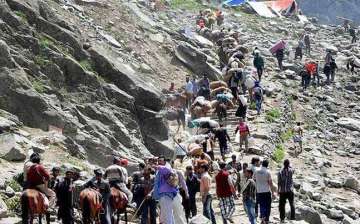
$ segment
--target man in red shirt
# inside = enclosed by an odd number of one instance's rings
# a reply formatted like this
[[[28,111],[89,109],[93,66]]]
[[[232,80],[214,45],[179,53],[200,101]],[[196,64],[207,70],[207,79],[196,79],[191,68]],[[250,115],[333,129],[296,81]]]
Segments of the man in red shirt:
[[[48,197],[49,201],[49,207],[53,209],[55,206],[56,199],[56,195],[55,192],[48,188],[47,183],[50,179],[50,175],[43,165],[40,164],[40,156],[34,156],[30,161],[34,164],[28,169],[27,176],[27,182],[30,189],[36,189],[43,193]]]
[[[235,135],[239,130],[240,138],[240,152],[242,149],[242,145],[245,145],[245,152],[248,152],[249,150],[248,143],[248,139],[250,135],[250,131],[248,126],[244,120],[245,119],[241,118],[239,120],[239,124],[235,131]]]
[[[226,224],[229,222],[234,223],[231,217],[235,211],[235,203],[234,201],[235,189],[229,173],[226,169],[226,165],[223,161],[219,165],[220,169],[221,169],[219,173],[215,176],[216,182],[216,191],[218,198],[220,202],[220,206],[221,214],[223,219],[223,223]]]

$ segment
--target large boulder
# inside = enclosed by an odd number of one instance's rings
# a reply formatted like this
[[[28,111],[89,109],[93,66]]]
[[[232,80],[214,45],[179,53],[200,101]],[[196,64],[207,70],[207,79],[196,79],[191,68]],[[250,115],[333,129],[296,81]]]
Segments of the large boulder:
[[[341,127],[345,128],[351,131],[360,131],[360,120],[346,117],[342,117],[344,118],[340,118],[337,122],[337,124]]]
[[[320,214],[314,209],[310,207],[306,206],[299,206],[297,207],[296,216],[296,220],[304,220],[310,224],[323,224]]]
[[[182,63],[196,74],[201,74],[199,75],[207,74],[209,79],[214,81],[216,80],[220,80],[221,76],[221,72],[213,65],[208,62],[208,56],[204,53],[190,44],[185,42],[180,42],[175,51],[175,55]]]
[[[107,52],[107,50],[99,46],[93,46],[88,50],[94,63],[95,69],[99,75],[103,76],[106,80],[110,80],[112,82],[120,89],[124,91],[135,98],[136,105],[144,106],[155,111],[160,111],[163,107],[165,102],[161,92],[156,88],[147,80],[145,76],[141,74],[137,74],[131,67],[119,62],[118,60],[111,55],[111,52]]]
[[[0,158],[4,159],[8,161],[23,161],[26,159],[26,155],[24,151],[18,143],[17,145],[15,134],[1,134],[0,137]]]
[[[351,176],[347,178],[346,179],[344,182],[344,187],[350,188],[350,189],[354,190],[360,194],[360,183],[358,179],[352,176]]]

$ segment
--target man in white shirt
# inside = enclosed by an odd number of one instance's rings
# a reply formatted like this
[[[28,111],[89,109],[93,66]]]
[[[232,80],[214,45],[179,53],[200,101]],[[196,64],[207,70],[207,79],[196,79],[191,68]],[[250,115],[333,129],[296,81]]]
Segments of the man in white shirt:
[[[191,105],[193,97],[193,84],[189,77],[186,77],[186,84],[185,88],[186,100],[186,106],[188,109]]]
[[[265,223],[265,224],[269,223],[269,219],[271,211],[271,208],[272,196],[274,196],[272,178],[271,179],[271,174],[268,168],[269,163],[268,160],[263,160],[261,168],[260,168],[255,171],[253,179],[256,181],[256,190],[257,194],[256,195],[258,205],[259,203],[260,209],[260,217],[262,221],[261,223]]]

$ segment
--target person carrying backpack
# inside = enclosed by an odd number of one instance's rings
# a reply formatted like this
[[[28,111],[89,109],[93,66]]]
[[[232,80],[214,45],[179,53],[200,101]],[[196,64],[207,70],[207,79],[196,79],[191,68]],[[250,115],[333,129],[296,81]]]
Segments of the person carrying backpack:
[[[235,131],[235,135],[239,130],[240,138],[240,152],[242,149],[242,145],[245,144],[245,152],[248,152],[248,139],[250,135],[250,131],[248,126],[245,122],[243,118],[240,118],[239,124]]]
[[[259,82],[255,82],[255,87],[253,89],[253,98],[255,101],[257,113],[259,115],[261,111],[261,108],[263,100],[263,91],[262,87],[261,87]]]
[[[259,81],[261,81],[261,79],[264,69],[264,60],[262,56],[260,55],[259,51],[255,51],[255,54],[253,62],[254,66],[257,70],[258,78]]]

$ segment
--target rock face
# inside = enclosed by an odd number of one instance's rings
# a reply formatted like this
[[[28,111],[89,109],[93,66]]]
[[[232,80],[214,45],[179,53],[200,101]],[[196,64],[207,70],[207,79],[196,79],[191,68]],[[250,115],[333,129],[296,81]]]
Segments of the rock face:
[[[320,215],[316,210],[310,207],[304,206],[300,207],[298,207],[297,210],[296,219],[299,220],[304,220],[310,224],[321,224],[323,223]]]
[[[15,127],[21,122],[25,125],[47,131],[54,126],[66,136],[64,143],[70,154],[86,158],[89,162],[104,166],[111,162],[113,155],[124,156],[134,161],[150,155],[150,151],[156,153],[157,143],[168,140],[168,127],[160,112],[164,106],[164,98],[145,76],[134,70],[128,65],[118,60],[114,50],[109,48],[119,49],[123,45],[107,33],[101,33],[100,37],[110,46],[106,48],[94,44],[83,49],[82,44],[82,36],[70,25],[59,17],[55,11],[45,2],[10,0],[0,5],[0,108],[18,117],[19,121],[15,122],[0,116],[0,132]],[[25,159],[25,154],[11,135],[1,135],[1,142],[0,157],[10,161],[20,161]],[[162,147],[162,154],[172,155],[170,147]]]
[[[2,199],[0,195],[0,219],[8,217],[7,216],[8,210],[7,206],[3,200]]]
[[[351,131],[360,131],[360,120],[349,118],[340,118],[337,122],[337,124],[341,127],[348,129]]]
[[[221,72],[213,65],[208,62],[208,56],[195,47],[190,44],[185,42],[181,42],[177,47],[175,51],[175,54],[177,58],[196,74],[202,75],[207,74],[210,80],[219,80],[221,76]]]
[[[345,187],[352,189],[356,191],[360,194],[360,184],[359,180],[354,177],[349,177],[345,180],[344,184],[344,188]]]
[[[26,156],[26,155],[20,145],[16,143],[15,135],[11,134],[3,134],[1,135],[0,136],[0,158],[2,158],[8,161],[21,161],[25,160]]]

